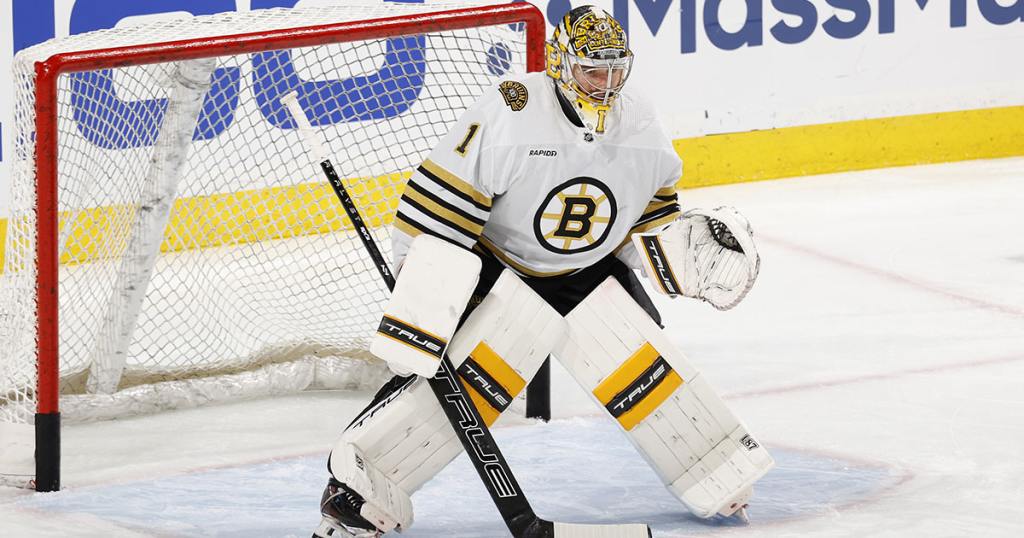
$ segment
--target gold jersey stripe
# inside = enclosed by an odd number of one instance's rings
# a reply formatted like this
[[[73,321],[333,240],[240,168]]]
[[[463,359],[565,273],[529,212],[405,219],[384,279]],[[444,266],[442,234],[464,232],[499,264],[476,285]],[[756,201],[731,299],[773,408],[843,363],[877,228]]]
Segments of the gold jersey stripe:
[[[617,252],[629,244],[630,244],[632,234],[643,233],[673,221],[677,219],[681,213],[681,211],[675,211],[646,223],[634,225],[634,226],[624,240],[617,246],[615,251]]]
[[[655,192],[655,196],[661,196],[665,197],[678,195],[676,190],[675,187],[664,187]]]
[[[478,240],[481,247],[487,252],[501,260],[505,265],[526,276],[542,278],[566,275],[576,271],[579,269],[569,269],[561,271],[551,272],[543,272],[530,269],[514,261],[499,248],[482,235]]]
[[[648,204],[643,213],[645,215],[652,212],[665,208],[678,203],[678,200],[667,200],[663,201],[659,200],[654,200]]]
[[[630,233],[640,233],[645,232],[671,222],[677,219],[682,212],[677,210],[669,213],[663,216],[645,223],[636,225],[632,228]]]
[[[483,370],[502,386],[508,393],[514,397],[520,393],[526,386],[526,381],[485,342],[481,341],[473,350],[470,355]]]
[[[421,234],[426,234],[435,237],[462,248],[469,248],[469,246],[459,242],[454,239],[441,234],[425,226],[400,211],[395,215],[395,223],[394,227],[406,234],[415,237]]]
[[[461,215],[441,205],[413,189],[409,188],[404,191],[403,196],[421,205],[422,207],[421,211],[425,209],[432,216],[439,217],[444,224],[460,229],[473,236],[478,236],[483,232],[484,225],[473,222]]]
[[[400,214],[395,219],[393,224],[395,228],[401,231],[407,235],[414,238],[423,233],[423,232],[415,227],[404,220]]]
[[[426,170],[442,182],[452,190],[465,196],[470,198],[485,209],[489,209],[492,204],[491,198],[475,189],[472,185],[465,181],[431,160],[427,159],[420,165]]]

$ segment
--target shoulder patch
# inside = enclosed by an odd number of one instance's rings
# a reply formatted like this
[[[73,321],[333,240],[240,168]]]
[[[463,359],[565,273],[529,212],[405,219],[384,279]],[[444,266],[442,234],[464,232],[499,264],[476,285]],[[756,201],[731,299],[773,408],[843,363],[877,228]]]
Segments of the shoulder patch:
[[[528,99],[528,91],[524,84],[516,81],[506,81],[499,84],[499,89],[507,106],[513,111],[520,111],[526,106]]]

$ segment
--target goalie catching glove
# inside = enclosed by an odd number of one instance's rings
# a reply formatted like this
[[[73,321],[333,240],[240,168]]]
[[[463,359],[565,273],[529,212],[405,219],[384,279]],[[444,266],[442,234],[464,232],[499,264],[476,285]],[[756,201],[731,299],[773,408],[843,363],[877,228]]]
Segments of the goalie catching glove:
[[[758,275],[760,259],[753,241],[752,230],[747,219],[732,207],[720,207],[712,210],[694,209],[686,212],[678,219],[657,230],[633,235],[632,240],[645,271],[659,292],[673,297],[681,295],[706,301],[719,310],[727,310],[739,303],[751,289]]]

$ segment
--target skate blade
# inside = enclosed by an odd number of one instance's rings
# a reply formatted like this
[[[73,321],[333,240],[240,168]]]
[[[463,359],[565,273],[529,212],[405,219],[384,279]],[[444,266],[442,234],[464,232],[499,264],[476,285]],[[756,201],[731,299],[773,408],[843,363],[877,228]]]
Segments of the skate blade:
[[[312,538],[378,538],[382,536],[382,533],[378,531],[369,531],[361,529],[350,529],[338,521],[330,517],[324,516],[319,524],[312,534]]]

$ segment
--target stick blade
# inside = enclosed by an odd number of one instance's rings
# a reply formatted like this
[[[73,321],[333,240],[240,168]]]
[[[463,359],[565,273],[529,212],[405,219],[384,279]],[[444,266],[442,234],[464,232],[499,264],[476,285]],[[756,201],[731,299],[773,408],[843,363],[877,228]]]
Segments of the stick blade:
[[[554,522],[554,538],[651,538],[651,531],[647,524],[643,524],[600,525],[588,524],[571,524]]]

